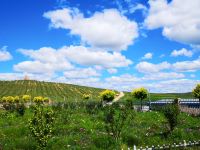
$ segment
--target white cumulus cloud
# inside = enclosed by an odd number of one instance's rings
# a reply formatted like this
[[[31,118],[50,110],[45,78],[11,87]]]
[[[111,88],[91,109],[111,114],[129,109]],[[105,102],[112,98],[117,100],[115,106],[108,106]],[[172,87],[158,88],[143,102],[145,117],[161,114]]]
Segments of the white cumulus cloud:
[[[175,57],[179,56],[183,56],[192,57],[193,53],[193,52],[184,48],[183,48],[179,50],[174,50],[171,52],[171,56]]]
[[[136,68],[139,72],[144,73],[153,73],[158,72],[165,69],[169,69],[171,65],[171,64],[167,62],[163,62],[158,64],[155,64],[143,61],[143,62],[138,63],[136,66]]]
[[[194,44],[199,45],[200,43],[200,10],[199,12],[200,5],[200,1],[198,0],[172,0],[169,4],[167,0],[149,0],[150,8],[147,16],[144,22],[145,25],[150,29],[162,28],[163,30],[163,35],[169,38],[169,39],[184,43],[190,44]]]
[[[152,53],[147,53],[141,58],[144,59],[152,59],[153,55]]]
[[[54,28],[61,28],[69,30],[71,34],[80,36],[82,41],[85,42],[91,46],[110,50],[115,50],[119,51],[122,50],[126,50],[129,45],[133,44],[134,40],[138,37],[138,27],[136,22],[130,20],[126,17],[121,14],[118,10],[114,9],[106,9],[101,12],[97,12],[92,15],[93,16],[86,18],[78,9],[62,8],[64,9],[60,9],[51,11],[44,13],[44,17],[47,18],[51,20],[51,22],[50,26]]]
[[[12,59],[12,55],[7,51],[7,46],[5,46],[1,48],[0,51],[0,61],[7,61]]]

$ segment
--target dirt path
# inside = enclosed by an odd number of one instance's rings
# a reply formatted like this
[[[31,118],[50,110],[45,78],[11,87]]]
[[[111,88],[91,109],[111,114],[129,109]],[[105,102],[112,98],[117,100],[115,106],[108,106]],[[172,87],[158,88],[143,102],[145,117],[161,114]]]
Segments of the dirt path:
[[[115,102],[119,100],[124,96],[124,92],[120,92],[118,96],[114,98],[116,99],[113,100],[113,102]]]

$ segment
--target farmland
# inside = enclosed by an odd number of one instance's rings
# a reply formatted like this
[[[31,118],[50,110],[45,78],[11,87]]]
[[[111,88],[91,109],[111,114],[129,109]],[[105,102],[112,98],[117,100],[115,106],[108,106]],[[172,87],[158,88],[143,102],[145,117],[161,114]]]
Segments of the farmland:
[[[82,100],[82,95],[85,94],[90,94],[91,96],[91,100],[99,100],[98,96],[102,89],[95,88],[82,86],[67,84],[62,83],[44,82],[29,80],[18,80],[14,81],[0,81],[0,97],[7,96],[19,96],[27,94],[32,96],[32,97],[36,96],[40,96],[49,97],[51,100],[56,101],[65,101],[63,100],[70,101],[78,101]],[[190,93],[152,93],[150,94],[152,102],[153,101],[161,99],[169,98],[173,99],[177,97],[184,98],[193,98],[192,94]],[[133,99],[133,98],[129,92],[126,92],[124,98],[123,96],[122,100]],[[135,101],[137,101],[136,98]]]
[[[82,86],[68,84],[58,83],[48,82],[44,82],[29,80],[19,80],[15,81],[0,81],[0,97],[7,96],[12,96],[31,95],[32,97],[39,96],[48,97],[53,101],[65,101],[63,100],[70,101],[77,101],[82,100],[83,93],[84,94],[90,94],[92,99],[94,100],[98,100],[99,92],[103,91],[102,90],[102,89],[86,87]]]

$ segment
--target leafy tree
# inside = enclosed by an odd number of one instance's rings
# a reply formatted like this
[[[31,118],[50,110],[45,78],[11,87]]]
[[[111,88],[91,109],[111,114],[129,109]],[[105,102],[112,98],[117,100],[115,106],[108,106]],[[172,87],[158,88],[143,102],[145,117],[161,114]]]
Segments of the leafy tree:
[[[167,120],[169,125],[170,133],[171,133],[178,124],[178,116],[180,113],[179,106],[176,104],[172,104],[165,106],[165,108],[163,109],[163,113]]]
[[[148,94],[148,93],[147,89],[146,89],[142,87],[143,88],[137,88],[133,90],[131,94],[137,99],[139,99],[141,103],[141,111],[142,109],[143,100],[147,98]]]
[[[26,102],[30,101],[31,100],[31,96],[29,95],[23,95],[22,98],[23,101]]]
[[[100,93],[100,97],[101,97],[103,101],[110,102],[114,99],[115,95],[115,92],[111,90],[106,90]]]
[[[198,98],[200,102],[200,84],[196,84],[198,85],[193,89],[192,94],[193,92],[194,97]]]
[[[34,115],[29,121],[29,128],[33,136],[36,140],[38,144],[38,149],[42,149],[46,147],[49,139],[52,137],[53,131],[53,126],[55,118],[54,117],[54,113],[51,109],[47,108],[46,108],[42,105],[38,103],[37,103],[35,107],[34,108]]]

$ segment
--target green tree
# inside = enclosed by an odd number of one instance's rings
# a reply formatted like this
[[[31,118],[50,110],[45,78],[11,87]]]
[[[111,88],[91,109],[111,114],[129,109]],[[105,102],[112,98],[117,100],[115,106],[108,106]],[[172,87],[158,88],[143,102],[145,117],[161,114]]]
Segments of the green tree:
[[[34,108],[34,113],[33,117],[29,120],[29,128],[32,134],[32,135],[36,140],[38,144],[38,149],[42,149],[46,147],[50,138],[52,137],[53,133],[53,127],[55,118],[54,117],[54,113],[51,108],[46,108],[41,104],[37,103],[35,107]]]
[[[22,98],[23,101],[26,102],[30,101],[31,100],[31,96],[29,95],[23,95]]]
[[[131,93],[134,97],[135,98],[140,100],[141,106],[141,111],[142,109],[143,100],[147,98],[148,94],[148,93],[147,89],[146,89],[142,87],[143,88],[138,88],[134,89]]]
[[[101,97],[103,101],[110,102],[114,99],[115,95],[115,92],[111,90],[106,90],[100,93],[100,97]]]
[[[165,106],[163,110],[163,113],[167,120],[169,125],[170,133],[171,133],[178,124],[178,116],[180,113],[179,106],[176,104],[171,104],[166,106]]]
[[[200,102],[200,84],[197,84],[195,88],[194,88],[192,92],[195,98],[198,98]]]

